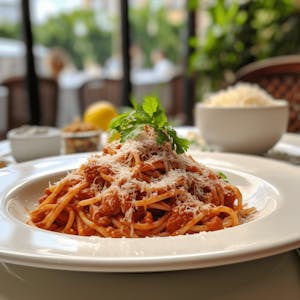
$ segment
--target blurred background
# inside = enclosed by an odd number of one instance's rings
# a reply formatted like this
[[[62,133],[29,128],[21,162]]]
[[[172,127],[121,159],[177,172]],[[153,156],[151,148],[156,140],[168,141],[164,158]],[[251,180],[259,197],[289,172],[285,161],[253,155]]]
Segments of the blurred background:
[[[300,49],[300,1],[294,0],[226,0],[137,0],[123,1],[129,5],[122,8],[122,1],[116,0],[33,0],[29,1],[15,0],[0,0],[0,131],[5,132],[12,126],[9,110],[17,110],[21,101],[20,95],[15,102],[7,99],[12,98],[13,90],[17,90],[12,79],[28,76],[28,40],[24,44],[24,4],[29,5],[34,62],[34,70],[37,78],[47,78],[55,81],[57,91],[53,94],[57,99],[50,105],[53,109],[55,126],[61,127],[69,123],[77,116],[81,116],[88,105],[99,100],[106,100],[119,109],[129,103],[128,98],[133,97],[140,101],[144,95],[154,94],[160,97],[168,114],[175,124],[187,124],[192,122],[192,110],[195,102],[203,100],[206,94],[235,83],[237,71],[247,64],[276,56],[298,54]],[[40,89],[48,92],[43,96],[39,90],[40,98],[46,98],[51,93],[49,87],[40,82]],[[33,108],[32,101],[28,109],[32,114]],[[130,78],[123,72],[130,71]],[[128,32],[124,31],[124,23],[128,28]],[[27,122],[34,123],[32,116]],[[130,64],[125,61],[127,53]],[[17,122],[13,126],[23,125]]]

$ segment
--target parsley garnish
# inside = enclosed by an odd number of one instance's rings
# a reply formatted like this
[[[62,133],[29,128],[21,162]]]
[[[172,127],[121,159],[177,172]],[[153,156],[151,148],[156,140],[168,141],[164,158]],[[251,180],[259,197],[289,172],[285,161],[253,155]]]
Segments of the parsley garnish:
[[[229,181],[226,175],[222,172],[218,172],[219,177],[225,181],[225,182],[229,182]]]
[[[161,144],[165,142],[170,142],[174,150],[178,153],[184,153],[188,148],[190,142],[186,139],[178,137],[174,128],[169,125],[166,114],[157,97],[151,96],[145,96],[142,104],[137,103],[135,100],[132,100],[133,110],[122,114],[111,121],[110,126],[110,130],[112,139],[115,139],[119,134],[121,142],[125,142],[126,140],[133,139],[139,135],[144,129],[145,125],[151,126],[157,134],[157,143]]]

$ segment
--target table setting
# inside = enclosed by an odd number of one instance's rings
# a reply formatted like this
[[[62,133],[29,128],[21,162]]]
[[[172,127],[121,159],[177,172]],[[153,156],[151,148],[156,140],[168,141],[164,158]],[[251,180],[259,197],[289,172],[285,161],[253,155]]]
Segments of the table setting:
[[[244,299],[252,299],[253,293],[245,294],[244,289],[251,291],[259,298],[272,296],[273,299],[297,299],[300,293],[299,284],[299,256],[296,251],[292,250],[263,258],[220,266],[188,270],[184,268],[180,271],[147,273],[141,272],[127,273],[106,273],[102,272],[68,271],[61,270],[61,265],[56,269],[51,266],[51,270],[40,265],[36,267],[27,261],[26,265],[11,263],[1,263],[0,268],[1,289],[0,299],[48,299],[52,299],[54,295],[59,298],[71,296],[75,299],[80,299],[88,293],[90,299],[98,299],[99,295],[106,299],[115,299],[119,297],[129,299],[138,293],[143,293],[147,290],[146,299],[165,296],[180,299],[187,293],[198,294],[201,287],[201,295],[206,295],[212,297],[209,299],[240,299],[241,293]],[[285,133],[268,155],[278,154],[286,165],[292,164],[289,160],[300,154],[300,137],[296,134]],[[199,131],[194,127],[182,127],[177,129],[179,134],[190,136],[195,140],[195,135]],[[1,147],[1,153],[6,154],[11,166],[15,164],[14,160],[9,154],[10,149],[9,142],[5,141],[0,143]],[[202,145],[203,139],[197,136],[197,143]],[[157,287],[152,291],[148,289],[148,285]],[[271,161],[275,158],[264,158]],[[218,289],[214,288],[218,281]],[[45,252],[48,247],[45,243]],[[161,265],[159,269],[166,268]],[[121,288],[116,289],[116,285]],[[231,282],[235,283],[233,287]]]
[[[297,198],[299,191],[300,134],[284,132],[287,122],[287,107],[284,103],[273,109],[259,108],[250,112],[256,116],[256,123],[267,114],[278,114],[276,118],[268,117],[270,121],[254,147],[248,136],[249,148],[246,147],[242,134],[235,145],[238,149],[228,148],[228,141],[236,127],[221,119],[226,113],[218,111],[218,122],[225,128],[221,134],[228,139],[215,138],[208,130],[214,126],[204,121],[206,117],[197,118],[197,109],[195,110],[196,122],[195,126],[176,127],[174,131],[168,125],[161,134],[168,132],[175,150],[180,152],[185,146],[185,139],[189,140],[190,146],[186,158],[208,167],[226,182],[234,183],[240,191],[246,206],[255,208],[255,214],[237,226],[230,225],[221,230],[206,231],[190,234],[167,236],[162,235],[140,238],[118,238],[67,234],[55,227],[49,231],[31,225],[35,220],[28,220],[28,213],[36,208],[36,200],[41,196],[44,186],[49,185],[49,193],[56,189],[49,182],[61,182],[59,178],[75,171],[83,169],[92,153],[65,154],[63,150],[43,158],[18,161],[13,156],[12,139],[0,142],[0,155],[8,164],[0,170],[2,185],[0,189],[1,201],[0,225],[4,229],[0,237],[0,280],[6,284],[0,289],[0,299],[20,298],[25,299],[43,299],[70,297],[80,299],[88,293],[90,299],[97,299],[101,296],[106,299],[129,298],[141,293],[145,299],[170,297],[180,299],[186,295],[197,295],[217,299],[253,299],[254,294],[256,298],[289,299],[298,299],[300,292],[299,280],[300,276],[298,249],[300,244],[298,212],[300,208]],[[161,121],[159,106],[150,100],[144,102],[141,106],[135,105],[137,112],[144,110],[144,114]],[[98,146],[106,153],[112,150],[106,146],[107,136],[103,132]],[[248,124],[244,115],[240,128],[245,134]],[[120,129],[124,116],[114,122],[115,128]],[[167,210],[168,201],[157,207]],[[67,227],[74,222],[70,212]],[[230,113],[230,120],[235,119],[236,110]],[[161,130],[162,125],[156,126],[153,120],[154,130]],[[270,120],[276,120],[279,125],[273,127]],[[122,139],[127,131],[120,131]],[[82,202],[95,201],[92,197]],[[110,181],[108,174],[103,177]],[[50,208],[54,204],[45,204]],[[136,143],[128,141],[128,145]],[[224,217],[224,211],[219,217]]]

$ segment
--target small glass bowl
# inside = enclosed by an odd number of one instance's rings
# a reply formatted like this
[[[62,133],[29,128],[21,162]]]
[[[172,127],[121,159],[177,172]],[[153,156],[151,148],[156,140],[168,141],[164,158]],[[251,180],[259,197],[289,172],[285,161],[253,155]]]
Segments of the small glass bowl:
[[[87,131],[83,132],[64,132],[62,133],[63,141],[63,150],[65,154],[79,153],[86,152],[92,152],[99,151],[101,148],[100,140],[101,132],[99,131]]]

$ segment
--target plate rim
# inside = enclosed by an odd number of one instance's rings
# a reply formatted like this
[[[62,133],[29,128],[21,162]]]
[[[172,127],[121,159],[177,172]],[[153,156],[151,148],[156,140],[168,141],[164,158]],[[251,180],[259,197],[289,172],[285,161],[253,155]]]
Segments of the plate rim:
[[[45,256],[22,253],[22,254],[3,249],[0,240],[0,260],[17,264],[55,269],[79,271],[124,272],[138,272],[180,270],[197,268],[212,267],[251,260],[281,253],[296,248],[300,246],[300,234],[286,239],[284,243],[281,241],[277,241],[277,245],[273,246],[259,248],[256,246],[246,249],[239,249],[237,254],[235,250],[229,251],[224,251],[220,254],[214,252],[206,254],[200,253],[169,256],[118,258],[113,257],[105,258],[94,257],[92,259],[79,256],[68,258],[64,256]],[[300,174],[300,169],[294,166],[287,165],[286,163],[250,155],[226,153],[212,153],[197,151],[189,151],[193,155],[196,153],[205,157],[217,159],[226,158],[248,160],[267,163],[293,170]],[[86,153],[82,154],[78,154],[61,156],[45,158],[10,166],[0,172],[14,172],[18,173],[30,166],[66,160],[73,162],[78,159],[83,161],[92,153]],[[0,191],[0,204],[3,209],[3,200],[8,190],[2,188]],[[0,221],[3,220],[3,212],[1,209],[0,216]],[[50,169],[49,173],[54,173]],[[68,235],[68,239],[72,238]],[[12,179],[13,182],[17,181]]]

